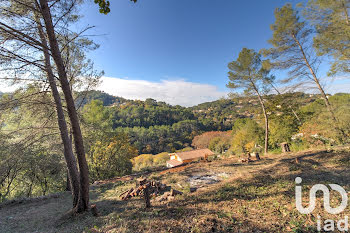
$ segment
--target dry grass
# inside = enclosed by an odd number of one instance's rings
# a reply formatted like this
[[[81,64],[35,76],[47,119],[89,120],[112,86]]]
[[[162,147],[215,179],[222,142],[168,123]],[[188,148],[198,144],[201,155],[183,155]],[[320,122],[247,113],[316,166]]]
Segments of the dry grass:
[[[309,151],[293,154],[270,155],[257,162],[246,164],[240,164],[234,159],[219,160],[208,163],[199,163],[186,166],[171,172],[155,172],[148,175],[150,178],[159,180],[180,190],[185,191],[185,195],[176,197],[174,201],[166,203],[153,203],[152,209],[144,210],[142,201],[136,198],[128,201],[120,201],[117,195],[135,184],[133,179],[116,179],[112,182],[92,186],[91,201],[96,204],[102,216],[93,217],[90,212],[70,218],[64,217],[66,212],[70,209],[71,199],[69,193],[63,193],[57,198],[49,198],[41,201],[9,204],[0,207],[0,232],[311,232],[315,231],[317,214],[324,218],[339,219],[346,215],[350,215],[348,207],[343,214],[332,216],[323,211],[320,200],[314,213],[309,215],[302,215],[295,209],[294,198],[294,180],[296,176],[302,177],[306,189],[317,183],[336,183],[349,190],[350,177],[349,172],[350,156],[349,149],[344,149],[337,151]],[[188,178],[194,175],[216,174],[224,172],[229,175],[227,179],[200,189],[194,193],[189,193]],[[332,199],[335,203],[339,201],[339,197],[334,194]],[[298,157],[299,164],[294,161]]]

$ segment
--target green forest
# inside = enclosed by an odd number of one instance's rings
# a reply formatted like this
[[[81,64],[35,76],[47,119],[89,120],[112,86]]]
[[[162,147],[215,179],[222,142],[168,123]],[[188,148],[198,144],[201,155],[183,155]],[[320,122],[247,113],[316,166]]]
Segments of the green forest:
[[[264,141],[264,121],[259,105],[254,96],[247,96],[223,99],[190,107],[173,106],[151,99],[143,101],[125,99],[109,95],[100,91],[91,91],[87,93],[77,92],[76,105],[80,107],[79,112],[90,175],[90,182],[133,173],[133,166],[135,170],[156,166],[164,166],[170,152],[203,148],[208,148],[219,154],[239,156],[248,152],[262,152]],[[33,109],[33,103],[49,101],[50,96],[47,92],[37,95],[38,89],[34,86],[14,93],[4,94],[2,98],[3,103],[12,102],[11,107],[2,112],[3,150],[4,174],[8,174],[2,183],[10,186],[3,186],[2,200],[20,196],[36,196],[58,191],[67,188],[67,175],[56,126],[47,116],[53,111],[50,107],[44,108],[40,105]],[[279,153],[281,142],[289,142],[293,151],[339,144],[335,128],[330,128],[331,123],[322,96],[297,92],[278,95],[273,94],[265,96],[270,123],[269,136],[269,148],[271,153]],[[350,104],[350,94],[338,93],[329,98],[344,132],[349,136],[350,130],[350,115],[348,111]],[[21,104],[18,99],[25,98],[25,102]],[[17,153],[10,154],[14,149]]]

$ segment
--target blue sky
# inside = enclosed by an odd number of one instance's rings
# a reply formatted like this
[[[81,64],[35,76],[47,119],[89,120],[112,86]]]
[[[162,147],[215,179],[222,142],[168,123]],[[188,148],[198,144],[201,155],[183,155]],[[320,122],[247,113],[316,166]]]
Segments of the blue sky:
[[[84,16],[79,25],[96,25],[88,34],[100,35],[92,38],[102,47],[88,55],[95,63],[97,69],[105,71],[105,83],[100,89],[115,95],[123,96],[127,98],[142,99],[150,97],[169,102],[173,104],[191,105],[219,98],[227,94],[228,90],[225,86],[228,81],[227,74],[227,64],[236,58],[242,48],[246,47],[258,50],[264,47],[268,47],[267,41],[271,36],[269,25],[274,22],[274,8],[284,5],[287,1],[280,0],[197,0],[140,0],[135,4],[127,0],[111,0],[111,13],[107,15],[99,14],[97,7],[91,0],[85,3],[81,12]],[[298,1],[289,1],[295,5]],[[181,88],[177,87],[177,83],[180,83]]]

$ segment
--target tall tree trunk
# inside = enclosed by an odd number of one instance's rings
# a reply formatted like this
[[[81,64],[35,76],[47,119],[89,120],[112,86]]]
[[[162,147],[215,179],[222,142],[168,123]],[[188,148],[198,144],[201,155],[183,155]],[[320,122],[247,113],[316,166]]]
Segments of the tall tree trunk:
[[[264,153],[266,154],[268,153],[268,149],[269,131],[269,127],[268,116],[266,111],[266,107],[265,106],[262,98],[256,86],[252,80],[251,82],[253,87],[257,95],[263,111],[263,113],[265,120],[265,142]]]
[[[261,105],[263,112],[265,120],[265,144],[264,153],[267,154],[268,152],[268,147],[269,131],[269,125],[268,118],[265,106],[262,99],[260,95],[258,94],[259,101]]]
[[[58,125],[59,125],[60,133],[64,148],[64,154],[66,163],[68,168],[67,179],[69,178],[73,199],[73,208],[75,208],[79,202],[80,192],[80,187],[79,174],[75,157],[73,151],[71,141],[69,137],[67,124],[66,122],[62,104],[60,95],[58,91],[50,60],[50,56],[47,47],[47,43],[45,35],[40,22],[36,16],[36,21],[38,26],[38,30],[41,41],[43,45],[43,50],[45,61],[45,67],[51,90],[55,103],[57,115]]]
[[[80,125],[74,101],[72,94],[67,76],[66,70],[59,47],[53,25],[51,13],[48,4],[47,0],[39,0],[40,4],[41,10],[45,24],[47,34],[49,41],[51,53],[56,65],[60,82],[67,106],[69,116],[73,132],[75,148],[78,160],[80,175],[80,188],[81,198],[82,202],[78,204],[77,212],[81,212],[85,211],[89,209],[89,184],[88,167],[85,155],[82,133],[81,132]]]
[[[295,35],[291,35],[298,46],[302,54],[305,64],[309,70],[318,88],[321,93],[322,97],[323,98],[327,109],[331,115],[331,118],[334,123],[334,127],[339,135],[340,142],[344,140],[346,136],[344,131],[339,127],[339,124],[332,107],[325,92],[320,83],[318,78],[317,78],[316,74],[310,64],[307,58],[303,48],[301,44],[297,38],[296,39]]]
[[[65,191],[72,191],[72,185],[70,179],[71,181],[70,176],[68,172],[67,170],[66,181],[66,187]]]

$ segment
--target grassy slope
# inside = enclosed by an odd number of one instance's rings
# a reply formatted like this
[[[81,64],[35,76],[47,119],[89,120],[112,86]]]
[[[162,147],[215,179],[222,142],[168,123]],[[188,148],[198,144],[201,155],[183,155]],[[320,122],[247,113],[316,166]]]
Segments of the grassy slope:
[[[136,198],[128,201],[122,201],[118,200],[118,194],[135,184],[132,180],[117,181],[93,186],[91,193],[91,201],[97,205],[101,213],[101,217],[94,217],[89,213],[69,218],[64,215],[71,205],[71,196],[67,193],[63,193],[58,197],[40,201],[0,206],[0,232],[146,232],[294,232],[311,232],[315,229],[317,213],[324,218],[339,219],[344,215],[350,215],[349,207],[341,214],[332,216],[324,212],[319,201],[315,210],[312,215],[301,215],[295,208],[294,195],[294,178],[299,175],[303,178],[304,190],[317,183],[336,183],[349,190],[350,178],[349,174],[350,154],[348,149],[339,151],[314,151],[284,155],[272,155],[260,161],[249,164],[240,164],[234,159],[219,160],[209,163],[192,164],[175,172],[156,172],[149,176],[154,179],[158,179],[167,184],[186,192],[184,196],[177,196],[174,201],[166,203],[154,203],[151,209],[145,210],[140,200]],[[230,177],[219,183],[200,189],[194,193],[188,193],[187,178],[194,174],[212,174],[226,172]],[[336,204],[341,197],[332,194],[332,199]],[[295,157],[300,157],[300,163],[295,162]],[[308,197],[304,194],[305,202]]]

